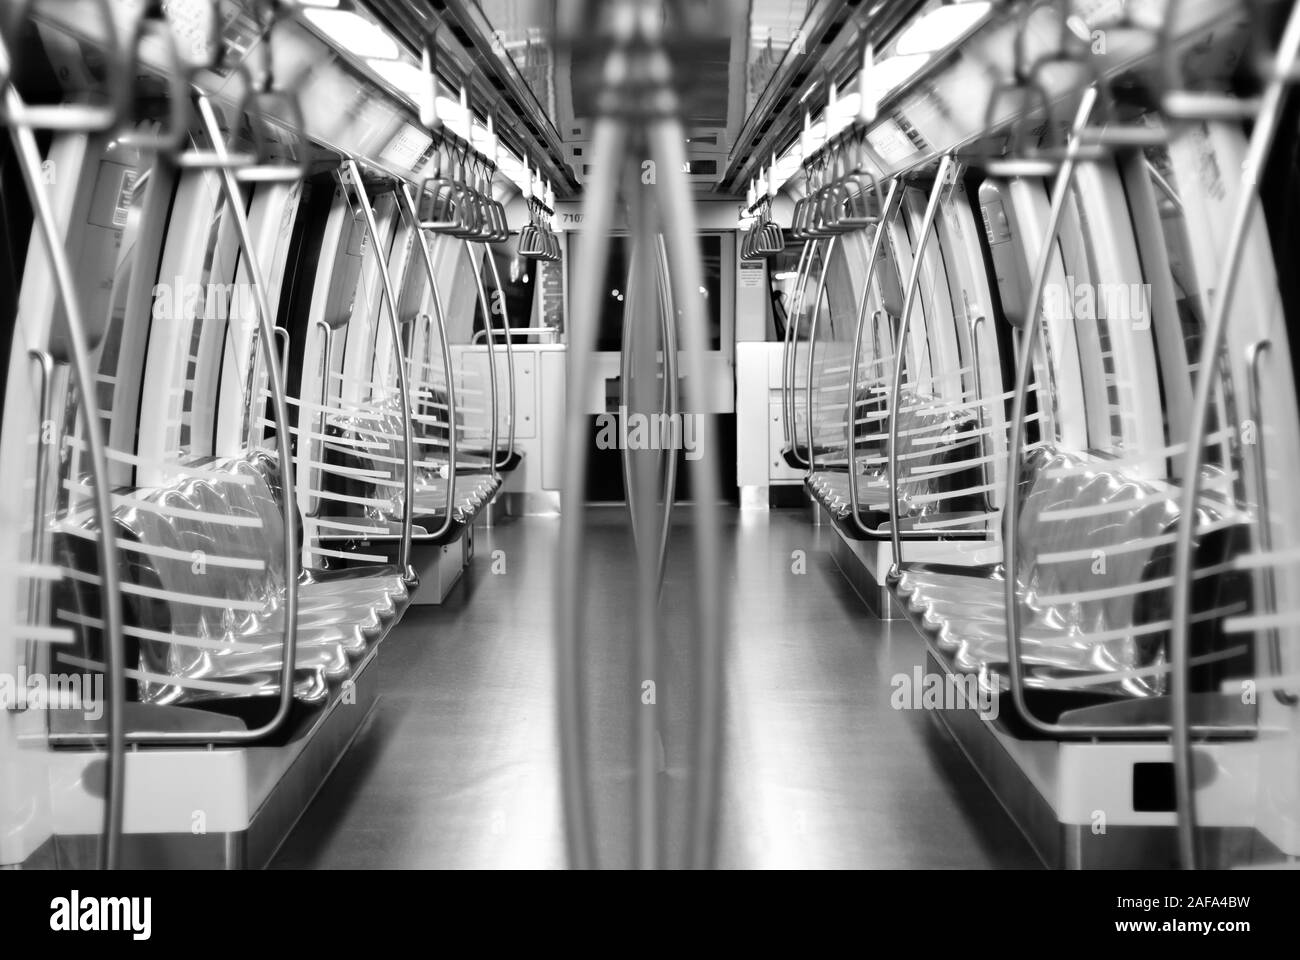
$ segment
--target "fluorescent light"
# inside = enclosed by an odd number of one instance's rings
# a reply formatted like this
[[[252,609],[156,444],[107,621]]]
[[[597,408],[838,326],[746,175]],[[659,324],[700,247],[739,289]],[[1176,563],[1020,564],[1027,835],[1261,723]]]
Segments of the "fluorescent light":
[[[459,100],[439,95],[435,98],[438,115],[446,126],[462,137],[466,137],[466,111],[462,110]]]
[[[498,159],[497,168],[499,173],[517,187],[522,195],[526,179],[523,162],[503,146],[498,145]]]
[[[833,136],[855,121],[858,113],[861,100],[860,94],[852,92],[840,96],[832,107],[828,109],[826,119],[827,133],[828,137]]]
[[[498,164],[498,168],[502,174],[514,182],[519,183],[523,178],[523,170],[521,162],[510,153],[501,147]]]
[[[874,64],[870,74],[871,95],[879,102],[895,90],[907,83],[928,64],[931,59],[929,53],[894,56]],[[860,85],[863,78],[859,76]]]
[[[425,82],[424,73],[420,67],[405,61],[389,59],[368,59],[368,66],[386,82],[418,103],[424,98],[423,89]]]
[[[424,89],[427,81],[422,68],[406,61],[368,59],[368,66],[384,80],[416,102],[421,103],[426,95]],[[439,95],[436,99],[438,114],[446,127],[475,146],[489,147],[492,142],[485,127],[472,122],[458,100]]]
[[[899,56],[934,52],[944,50],[974,27],[988,15],[991,5],[985,0],[979,2],[957,3],[939,7],[920,17],[908,26],[898,38],[894,48],[895,54]]]
[[[797,172],[806,158],[800,143],[806,139],[809,156],[821,148],[827,141],[852,125],[856,120],[861,104],[861,86],[865,78],[860,74],[858,78],[859,91],[842,94],[823,119],[811,125],[806,135],[798,140],[776,160],[772,174],[776,189],[780,190]],[[912,54],[905,56],[894,56],[874,64],[870,74],[872,94],[878,102],[910,80],[933,59],[929,54]]]
[[[775,172],[780,179],[784,180],[798,170],[802,162],[802,160],[797,151],[791,150],[779,158],[775,166]]]
[[[401,51],[394,39],[382,28],[356,13],[334,9],[309,8],[303,11],[303,16],[337,46],[357,57],[379,60],[398,60]]]

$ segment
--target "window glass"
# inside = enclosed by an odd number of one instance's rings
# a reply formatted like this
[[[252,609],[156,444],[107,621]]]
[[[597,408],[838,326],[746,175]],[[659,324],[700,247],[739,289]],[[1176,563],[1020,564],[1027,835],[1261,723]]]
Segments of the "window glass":
[[[483,279],[492,301],[493,318],[492,327],[497,338],[501,339],[502,311],[512,329],[533,326],[534,303],[541,261],[531,258],[521,258],[516,255],[517,237],[511,237],[510,241],[487,245],[483,265]],[[485,327],[481,304],[475,300],[474,332],[476,336]],[[495,285],[499,279],[501,286],[499,293]],[[527,342],[522,337],[515,342]]]
[[[630,241],[626,235],[612,235],[609,241],[608,258],[600,303],[600,318],[596,350],[616,353],[621,349],[623,317],[630,258]],[[721,287],[722,247],[722,236],[718,234],[703,234],[698,237],[701,257],[702,287],[699,294],[704,298],[705,314],[710,334],[710,350],[722,350],[722,291]],[[570,266],[570,284],[574,286],[577,272],[583,265],[575,263]]]

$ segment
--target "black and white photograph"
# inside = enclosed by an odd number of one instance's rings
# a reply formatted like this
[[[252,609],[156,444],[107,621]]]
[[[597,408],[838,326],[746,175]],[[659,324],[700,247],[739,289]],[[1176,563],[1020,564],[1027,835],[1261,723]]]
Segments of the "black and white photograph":
[[[1222,950],[1284,922],[1300,861],[1300,422],[1300,15],[1295,0],[0,0],[0,494],[0,895],[35,898],[11,929],[193,945],[187,914],[232,869],[275,878],[222,908],[273,925],[254,900],[317,912],[331,872],[881,871],[871,905],[1052,920],[1047,903],[1075,903],[1076,933],[1113,942],[1199,936]],[[396,916],[420,912],[379,876],[354,880]]]

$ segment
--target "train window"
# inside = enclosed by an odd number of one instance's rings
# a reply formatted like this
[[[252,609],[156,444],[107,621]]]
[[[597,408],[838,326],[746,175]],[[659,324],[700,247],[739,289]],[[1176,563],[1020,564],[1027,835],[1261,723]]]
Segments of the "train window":
[[[783,251],[769,258],[766,273],[773,328],[767,332],[766,339],[785,340],[787,325],[791,321],[804,245],[789,244]]]
[[[596,347],[598,351],[615,352],[620,349],[624,318],[624,306],[627,292],[626,287],[629,269],[630,253],[626,236],[612,236],[609,243]]]
[[[699,292],[706,300],[705,314],[707,325],[709,350],[720,351],[724,349],[724,333],[723,318],[726,299],[723,292],[723,268],[724,252],[728,252],[731,241],[719,234],[704,234],[698,237],[700,257],[702,286]],[[730,339],[730,325],[728,325],[728,339]],[[734,251],[729,254],[734,258]]]
[[[605,281],[603,285],[606,295],[602,300],[596,350],[618,353],[622,338],[623,314],[629,265],[629,250],[626,236],[614,234],[610,237]],[[704,233],[698,236],[701,257],[702,285],[700,293],[705,302],[705,315],[708,322],[710,350],[719,351],[723,349],[723,287],[722,280],[723,238],[721,234]],[[582,269],[579,263],[570,263],[570,271]]]
[[[500,329],[503,322],[508,322],[511,328],[542,326],[535,315],[542,300],[536,296],[541,260],[517,257],[517,238],[512,237],[510,241],[487,245],[484,254],[483,279],[487,286],[492,303],[493,317],[492,326],[499,340],[502,336]],[[485,327],[481,304],[476,301],[474,319],[474,335],[480,337]],[[488,256],[492,258],[495,271],[487,264]],[[498,278],[502,286],[499,292],[494,285]]]

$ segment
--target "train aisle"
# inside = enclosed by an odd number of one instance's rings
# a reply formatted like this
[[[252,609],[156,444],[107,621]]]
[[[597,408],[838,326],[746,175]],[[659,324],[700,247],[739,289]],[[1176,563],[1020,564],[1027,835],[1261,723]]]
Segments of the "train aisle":
[[[724,559],[733,638],[728,660],[727,727],[719,865],[728,867],[1018,867],[1039,863],[1024,839],[935,720],[924,712],[890,708],[891,678],[919,664],[923,646],[910,625],[871,620],[818,540],[834,534],[810,529],[802,512],[745,513],[724,511]],[[275,867],[561,867],[565,863],[559,792],[551,643],[552,571],[557,558],[558,520],[528,517],[477,533],[478,561],[442,607],[414,608],[380,650],[382,697],[367,725],[274,860]],[[635,563],[623,509],[588,510],[589,633],[586,644],[595,806],[602,864],[625,865],[630,844],[630,738],[620,720],[628,712],[615,696],[621,675],[635,691],[625,651]],[[689,719],[669,694],[680,685],[685,611],[671,602],[675,583],[689,574],[689,511],[678,510],[665,593],[665,678],[660,685],[667,782],[681,786]],[[680,823],[681,797],[669,787],[674,819]]]

